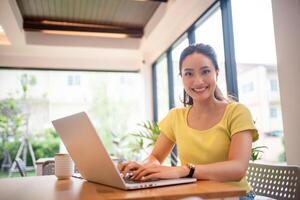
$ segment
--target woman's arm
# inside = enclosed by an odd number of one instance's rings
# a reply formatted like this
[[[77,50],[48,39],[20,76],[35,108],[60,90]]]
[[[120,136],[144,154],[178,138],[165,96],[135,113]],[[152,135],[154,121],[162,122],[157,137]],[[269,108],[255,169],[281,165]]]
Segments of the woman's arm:
[[[200,179],[206,179],[220,181],[237,181],[241,180],[241,178],[245,176],[248,167],[249,161],[251,155],[252,139],[251,131],[243,131],[233,135],[231,141],[229,152],[228,160],[226,161],[209,164],[201,165],[197,165],[195,172],[193,177]]]
[[[158,162],[161,164],[165,159],[168,155],[172,149],[175,143],[168,138],[162,133],[161,133],[158,138],[153,149],[151,154],[150,155],[146,160],[146,162],[150,161],[151,162]]]

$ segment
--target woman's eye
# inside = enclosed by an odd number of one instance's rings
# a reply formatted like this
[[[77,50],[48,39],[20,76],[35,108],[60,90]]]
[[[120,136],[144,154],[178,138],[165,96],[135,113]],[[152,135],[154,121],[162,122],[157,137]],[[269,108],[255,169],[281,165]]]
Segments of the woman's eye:
[[[192,73],[190,72],[186,72],[185,71],[184,76],[192,76]]]
[[[203,70],[202,73],[203,74],[205,75],[210,73],[210,70],[206,69],[208,70]]]

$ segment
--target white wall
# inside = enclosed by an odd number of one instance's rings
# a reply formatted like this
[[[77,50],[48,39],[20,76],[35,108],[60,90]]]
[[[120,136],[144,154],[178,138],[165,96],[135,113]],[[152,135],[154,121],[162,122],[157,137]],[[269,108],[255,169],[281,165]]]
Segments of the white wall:
[[[300,0],[290,0],[286,1],[282,0],[273,0],[272,2],[274,27],[275,35],[277,58],[279,83],[281,96],[282,111],[285,137],[285,146],[287,158],[287,163],[300,166],[299,146],[300,142],[300,129],[299,125],[300,115],[300,91],[299,87],[300,83],[300,31]]]

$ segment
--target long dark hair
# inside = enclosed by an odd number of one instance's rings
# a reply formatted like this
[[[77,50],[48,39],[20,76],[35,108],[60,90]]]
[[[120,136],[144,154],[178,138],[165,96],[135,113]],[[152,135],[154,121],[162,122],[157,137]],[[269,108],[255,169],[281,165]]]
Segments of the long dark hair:
[[[209,45],[204,44],[200,43],[201,44],[196,44],[190,45],[184,49],[180,56],[179,65],[180,76],[182,76],[181,72],[182,68],[182,63],[185,58],[190,55],[194,53],[198,53],[202,54],[206,56],[211,60],[214,67],[216,71],[219,71],[219,68],[217,60],[217,56],[213,48]],[[214,95],[216,99],[222,101],[227,99],[223,96],[223,95],[220,89],[219,89],[217,85],[214,92]],[[191,105],[193,105],[193,100],[184,90],[184,94],[183,99],[184,106]]]

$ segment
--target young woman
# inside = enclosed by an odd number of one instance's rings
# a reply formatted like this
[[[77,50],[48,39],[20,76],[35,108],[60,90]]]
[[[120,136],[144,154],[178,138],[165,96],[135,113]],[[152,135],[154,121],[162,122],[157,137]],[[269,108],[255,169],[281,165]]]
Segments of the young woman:
[[[161,133],[150,156],[141,164],[131,161],[119,165],[119,170],[125,174],[132,171],[132,179],[137,180],[143,180],[164,179],[186,177],[193,177],[201,179],[230,182],[246,189],[248,193],[248,195],[239,199],[253,199],[254,195],[246,180],[245,176],[251,153],[252,141],[258,140],[258,134],[249,111],[244,105],[225,99],[217,86],[217,81],[219,70],[215,52],[209,45],[199,44],[188,46],[183,52],[180,57],[180,74],[182,78],[184,89],[184,108],[175,108],[169,111],[167,115],[159,124]],[[174,144],[177,144],[178,155],[182,165],[174,167],[161,165],[161,164],[173,148]]]

